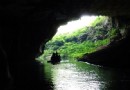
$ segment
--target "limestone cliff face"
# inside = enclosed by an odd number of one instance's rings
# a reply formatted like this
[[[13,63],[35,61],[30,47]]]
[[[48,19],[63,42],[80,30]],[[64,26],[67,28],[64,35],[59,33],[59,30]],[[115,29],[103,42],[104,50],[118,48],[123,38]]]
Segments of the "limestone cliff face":
[[[109,0],[82,0],[84,1],[78,0],[54,0],[56,1],[51,0],[47,0],[46,2],[43,0],[10,0],[1,0],[0,3],[0,47],[1,49],[0,54],[1,62],[3,66],[0,66],[1,69],[5,69],[11,76],[14,82],[17,87],[20,87],[20,85],[24,85],[26,88],[26,84],[30,82],[30,80],[32,80],[32,84],[37,84],[33,81],[38,81],[40,76],[39,73],[39,63],[34,60],[36,55],[39,51],[40,45],[41,47],[42,44],[44,49],[44,44],[55,34],[57,27],[61,24],[65,23],[69,20],[72,20],[77,18],[81,15],[88,14],[93,15],[91,14],[98,15],[107,15],[117,19],[117,22],[121,22],[119,24],[124,26],[129,27],[130,9],[129,5],[128,0],[115,0],[117,1]],[[8,82],[9,75],[3,71],[1,70],[2,75],[1,73],[0,77],[7,76],[1,79],[0,82],[7,81],[3,86],[7,84]],[[9,68],[9,70],[7,70],[7,65]],[[7,60],[8,64],[4,61]],[[29,86],[31,87],[31,83]],[[127,41],[129,38],[128,36]],[[118,47],[121,48],[123,47]],[[7,58],[2,58],[5,57]]]
[[[105,46],[106,47],[99,50],[97,50],[97,51],[83,56],[82,59],[83,61],[87,61],[87,62],[103,66],[114,67],[128,68],[129,67],[129,63],[128,60],[129,62],[130,47],[129,48],[130,44],[129,46],[130,33],[130,29],[129,25],[130,23],[129,21],[130,19],[126,17],[113,17],[112,22],[113,25],[112,26],[116,28],[120,31],[123,27],[124,34],[123,32],[121,38],[116,40],[116,37],[113,41],[112,40],[110,44]],[[117,39],[119,36],[118,34]]]

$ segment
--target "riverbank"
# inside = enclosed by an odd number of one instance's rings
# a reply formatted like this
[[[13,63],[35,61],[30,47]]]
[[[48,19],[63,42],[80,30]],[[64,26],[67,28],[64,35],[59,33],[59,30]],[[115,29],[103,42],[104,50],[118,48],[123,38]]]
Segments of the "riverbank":
[[[119,40],[118,42],[112,43],[108,45],[104,48],[92,53],[83,55],[83,57],[78,60],[81,61],[88,62],[93,64],[105,66],[110,67],[118,67],[125,68],[129,67],[129,52],[130,54],[129,50],[130,50],[128,41],[125,37],[125,39]]]

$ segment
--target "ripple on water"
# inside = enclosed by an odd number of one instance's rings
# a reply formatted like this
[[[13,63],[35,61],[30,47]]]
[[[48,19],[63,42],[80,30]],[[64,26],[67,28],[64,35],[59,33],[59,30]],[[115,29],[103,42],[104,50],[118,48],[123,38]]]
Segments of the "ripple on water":
[[[80,71],[79,69],[78,71],[75,64],[65,63],[67,64],[57,65],[53,66],[52,73],[53,71],[52,80],[54,84],[54,90],[100,90],[101,84],[104,84],[100,82],[97,80],[97,76],[95,73]]]

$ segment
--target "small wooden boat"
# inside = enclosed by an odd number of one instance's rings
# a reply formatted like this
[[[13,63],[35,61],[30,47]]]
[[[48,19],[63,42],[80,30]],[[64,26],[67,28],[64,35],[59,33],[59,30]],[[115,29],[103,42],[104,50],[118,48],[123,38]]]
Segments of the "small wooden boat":
[[[61,59],[60,55],[56,52],[57,53],[53,53],[51,57],[51,60],[47,62],[54,64],[56,64],[60,63]]]

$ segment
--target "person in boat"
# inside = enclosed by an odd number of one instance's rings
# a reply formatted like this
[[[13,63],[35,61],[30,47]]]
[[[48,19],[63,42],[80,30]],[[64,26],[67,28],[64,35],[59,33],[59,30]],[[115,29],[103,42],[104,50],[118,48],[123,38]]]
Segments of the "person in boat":
[[[56,53],[56,61],[59,62],[61,61],[61,58],[58,52],[56,51],[55,55]]]
[[[53,51],[53,54],[52,54],[50,62],[55,63],[57,63],[61,61],[61,58],[57,51],[54,53]]]
[[[51,55],[51,60],[54,60],[56,55],[57,54],[53,52],[52,57]]]

